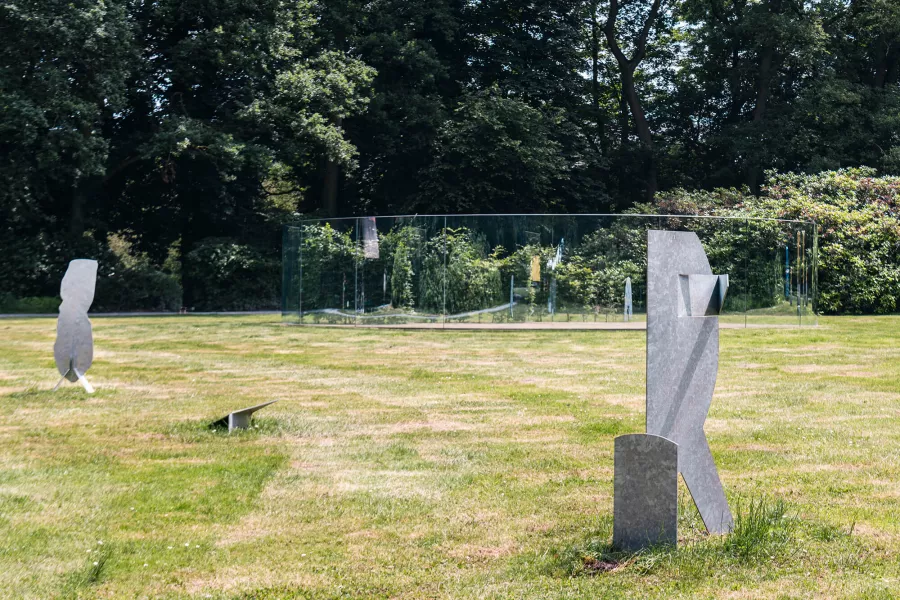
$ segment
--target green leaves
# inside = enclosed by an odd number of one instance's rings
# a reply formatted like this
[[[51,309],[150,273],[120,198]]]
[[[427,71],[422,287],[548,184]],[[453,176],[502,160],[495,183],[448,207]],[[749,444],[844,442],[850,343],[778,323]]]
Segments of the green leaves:
[[[760,198],[733,190],[694,193],[677,190],[660,197],[659,209],[665,213],[700,214],[810,220],[816,222],[818,233],[818,310],[827,313],[888,313],[896,311],[900,300],[900,177],[877,177],[874,169],[860,168],[825,172],[815,175],[777,174],[771,171]],[[731,232],[724,230],[711,237],[708,245],[712,261],[733,261],[738,269],[744,260],[752,265],[763,249],[778,244],[777,231],[753,224],[749,241],[739,227]],[[775,289],[779,273],[771,269],[767,278],[752,282],[764,289]],[[761,265],[756,271],[765,272]]]
[[[496,87],[483,94],[478,94],[464,100],[453,116],[441,127],[435,147],[435,159],[427,170],[423,186],[423,205],[439,211],[460,212],[485,210],[497,213],[546,210],[554,204],[553,185],[566,177],[566,166],[559,143],[554,139],[553,131],[560,121],[558,114],[533,108],[521,100],[503,97]]]

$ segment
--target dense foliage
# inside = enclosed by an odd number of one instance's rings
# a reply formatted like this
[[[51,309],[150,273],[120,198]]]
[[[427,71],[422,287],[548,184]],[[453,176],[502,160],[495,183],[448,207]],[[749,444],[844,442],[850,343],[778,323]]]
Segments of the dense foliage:
[[[472,311],[503,313],[510,294],[539,316],[551,298],[559,311],[587,314],[620,310],[625,279],[631,279],[636,307],[641,309],[646,289],[647,229],[660,228],[695,231],[700,237],[715,272],[732,274],[725,310],[739,312],[789,305],[818,283],[817,309],[826,313],[883,313],[896,311],[900,300],[900,177],[876,178],[873,170],[853,169],[808,176],[771,174],[759,197],[733,188],[705,192],[678,190],[662,193],[654,204],[640,204],[619,217],[596,221],[588,217],[536,217],[531,229],[569,228],[573,232],[584,224],[594,224],[572,239],[569,233],[558,233],[568,242],[543,244],[531,240],[508,248],[487,238],[498,236],[502,220],[471,221],[471,227],[431,229],[417,226],[416,220],[404,221],[380,234],[380,257],[367,260],[354,241],[354,220],[345,222],[346,229],[340,233],[329,224],[302,226],[303,310],[343,307],[348,318],[356,311],[378,314],[418,313],[455,315]],[[356,289],[383,290],[378,301],[365,291],[351,304]],[[786,261],[791,270],[786,282]],[[533,279],[535,261],[539,277]]]
[[[708,193],[677,191],[661,196],[657,209],[666,214],[711,214],[729,216],[811,220],[818,224],[818,258],[819,310],[828,313],[887,313],[897,311],[900,306],[900,177],[877,177],[874,169],[850,169],[809,175],[771,173],[759,197],[733,190],[719,190]],[[732,261],[752,261],[763,255],[762,248],[771,247],[777,232],[766,229],[766,225],[750,221],[740,227],[751,227],[756,230],[753,236],[741,236],[737,227],[731,235],[754,241],[758,246],[709,240],[708,247],[712,248],[713,258],[725,251]]]
[[[853,246],[881,217],[878,193],[855,190],[856,209],[839,203],[832,187],[802,183],[810,173],[867,165],[867,178],[900,173],[900,4],[894,0],[736,0],[560,0],[550,1],[260,0],[9,0],[0,6],[0,204],[1,295],[7,298],[54,296],[67,260],[81,256],[100,257],[119,282],[98,289],[98,305],[138,309],[182,304],[190,308],[269,307],[277,295],[271,267],[279,258],[279,226],[297,216],[457,212],[617,212],[689,195],[675,190],[746,189],[768,201],[764,210],[799,212],[802,202],[823,203],[860,219],[826,221],[823,258],[835,237],[845,236],[844,251],[868,252],[822,278],[839,287],[822,305],[863,310],[890,310],[889,245]],[[398,284],[426,258],[400,255],[400,262],[368,287],[386,289],[385,277],[398,277],[396,304],[410,304],[421,291]],[[604,293],[603,276],[587,282],[560,273],[559,284],[582,298]],[[869,283],[861,299],[838,280],[865,275]],[[110,250],[111,238],[128,240],[128,254]],[[766,185],[767,170],[791,173]],[[254,281],[246,285],[227,281],[240,272]],[[122,287],[165,288],[158,295]],[[781,196],[779,181],[798,190]],[[125,265],[139,257],[140,270]]]
[[[486,254],[484,245],[469,229],[446,229],[440,236],[433,238],[426,243],[424,267],[421,282],[422,307],[433,312],[441,312],[443,306],[448,313],[456,314],[492,306],[502,301],[502,286],[499,267],[495,256]]]
[[[817,176],[778,175],[771,180],[763,197],[754,201],[759,211],[788,218],[809,218],[818,222],[820,307],[824,312],[869,313],[888,313],[900,310],[900,177],[875,178],[873,170],[855,169],[850,171],[824,173]]]

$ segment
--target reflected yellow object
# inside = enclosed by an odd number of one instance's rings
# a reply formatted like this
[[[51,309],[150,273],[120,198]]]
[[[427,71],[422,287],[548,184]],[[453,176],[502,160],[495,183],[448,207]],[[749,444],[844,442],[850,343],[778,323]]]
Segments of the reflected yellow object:
[[[541,278],[540,270],[540,258],[537,256],[533,256],[531,263],[531,280],[534,282],[539,282]]]

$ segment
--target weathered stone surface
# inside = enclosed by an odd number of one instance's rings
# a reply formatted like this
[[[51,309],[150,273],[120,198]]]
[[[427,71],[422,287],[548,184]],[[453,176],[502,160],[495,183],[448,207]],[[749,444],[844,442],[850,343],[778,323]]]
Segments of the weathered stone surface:
[[[677,545],[677,505],[678,445],[662,437],[645,434],[621,435],[615,439],[614,502],[614,522],[613,545],[623,550],[632,551],[649,546],[663,544]]]
[[[93,354],[93,344],[91,324],[88,318],[87,312],[93,302],[98,264],[95,260],[78,259],[71,261],[62,281],[60,293],[62,300],[59,310],[59,316],[57,324],[57,337],[54,347],[54,357],[59,373],[74,383],[79,377],[83,377],[92,364]]]
[[[678,444],[678,466],[708,530],[714,533],[729,532],[733,526],[732,516],[707,443],[703,427],[712,399],[718,368],[718,318],[708,314],[720,311],[727,280],[713,275],[703,248],[694,232],[650,231],[648,237],[647,400],[647,433],[664,437]]]

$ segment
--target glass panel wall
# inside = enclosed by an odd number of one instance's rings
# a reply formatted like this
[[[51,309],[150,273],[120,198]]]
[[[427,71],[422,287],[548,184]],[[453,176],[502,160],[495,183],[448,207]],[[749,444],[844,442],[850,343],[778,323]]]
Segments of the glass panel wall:
[[[722,323],[728,326],[815,325],[816,262],[817,252],[815,224],[806,222],[666,215],[439,215],[425,216],[368,217],[307,221],[284,229],[283,318],[291,323],[365,326],[578,328],[583,327],[639,327],[646,319],[647,232],[652,229],[695,232],[705,248],[713,273],[730,275]]]
[[[440,325],[442,321],[444,298],[445,241],[444,237],[445,217],[364,217],[358,219],[358,225],[363,234],[359,263],[360,295],[358,325]]]

